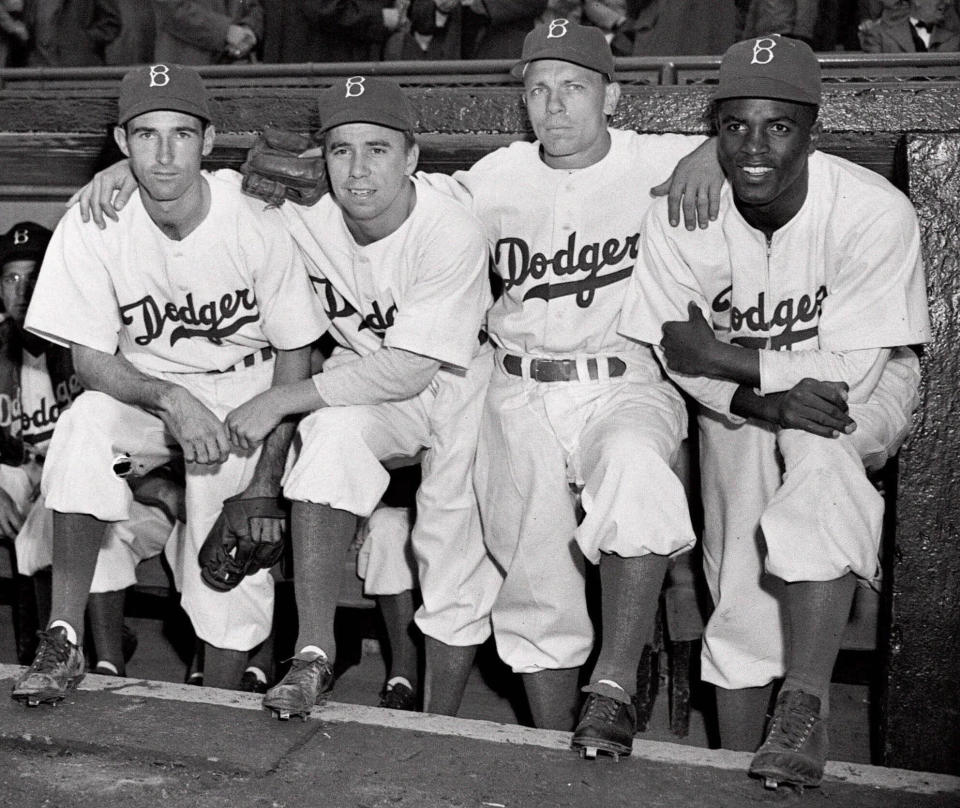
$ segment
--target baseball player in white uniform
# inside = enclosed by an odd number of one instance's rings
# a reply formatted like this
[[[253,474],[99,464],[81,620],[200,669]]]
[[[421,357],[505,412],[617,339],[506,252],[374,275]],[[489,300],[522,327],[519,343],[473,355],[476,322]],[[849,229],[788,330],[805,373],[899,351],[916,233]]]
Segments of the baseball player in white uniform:
[[[179,548],[168,548],[185,609],[208,648],[205,665],[208,684],[237,687],[248,651],[267,636],[272,618],[272,580],[266,570],[245,578],[235,590],[221,594],[203,586],[195,558],[227,495],[275,496],[292,428],[276,429],[261,454],[233,445],[223,419],[233,408],[275,383],[306,377],[309,369],[309,344],[325,330],[326,318],[311,290],[299,254],[275,212],[260,212],[235,185],[202,173],[199,162],[214,146],[206,90],[194,69],[162,64],[136,68],[122,79],[115,139],[128,156],[141,188],[121,214],[119,226],[102,232],[83,225],[78,211],[69,211],[54,232],[27,317],[26,329],[71,348],[79,377],[87,390],[57,423],[41,483],[47,506],[55,511],[52,618],[33,665],[16,682],[12,696],[29,704],[58,700],[83,677],[83,612],[105,525],[129,517],[130,487],[113,471],[116,458],[127,452],[149,466],[181,450],[187,465],[186,536]]]
[[[69,350],[24,331],[23,324],[41,262],[52,233],[34,222],[21,222],[0,237],[0,293],[6,318],[0,327],[5,386],[0,395],[0,533],[15,541],[17,573],[32,577],[50,567],[52,560],[53,514],[38,497],[43,463],[56,422],[82,389],[73,368]],[[173,519],[163,509],[134,500],[129,519],[110,524],[99,553],[91,587],[89,610],[98,673],[121,674],[124,663],[121,641],[123,626],[123,591],[135,582],[137,563],[162,551],[173,527]],[[39,612],[49,601],[49,575],[34,578]]]
[[[671,467],[686,431],[686,410],[679,392],[664,378],[650,350],[617,334],[623,295],[639,249],[640,221],[651,200],[648,188],[703,139],[674,135],[643,135],[606,126],[619,98],[611,52],[601,32],[560,18],[529,33],[515,75],[523,75],[525,103],[538,141],[514,143],[478,161],[469,171],[429,178],[469,203],[485,225],[493,268],[503,281],[503,293],[488,314],[488,328],[497,352],[481,430],[476,475],[488,549],[507,574],[491,614],[498,653],[522,677],[536,725],[567,730],[573,725],[579,672],[595,640],[584,594],[584,559],[600,567],[603,637],[572,746],[587,754],[629,755],[636,726],[632,697],[640,654],[650,637],[668,557],[693,545],[694,538],[683,486]],[[572,489],[577,492],[585,515],[579,525]],[[719,187],[721,173],[708,152]]]
[[[706,572],[716,607],[705,632],[702,677],[717,685],[722,745],[757,750],[773,680],[784,677],[773,716],[750,771],[768,784],[819,785],[827,752],[826,720],[830,677],[850,610],[856,578],[875,577],[884,504],[863,469],[882,466],[904,438],[918,399],[919,363],[908,346],[928,341],[930,333],[916,216],[907,199],[880,176],[847,161],[815,151],[819,134],[820,74],[817,59],[806,44],[774,35],[737,43],[724,55],[716,99],[718,153],[729,182],[722,196],[718,222],[704,233],[688,233],[667,227],[665,208],[655,205],[645,221],[642,251],[624,306],[621,334],[658,345],[675,380],[699,401]]]
[[[479,223],[466,209],[443,194],[411,181],[419,153],[413,137],[415,117],[397,84],[356,75],[337,82],[320,96],[321,135],[332,193],[311,207],[283,206],[287,226],[301,250],[340,347],[312,380],[271,389],[234,411],[226,420],[235,440],[255,445],[285,415],[306,412],[282,486],[292,504],[291,525],[299,621],[298,652],[286,677],[264,697],[264,705],[282,718],[306,714],[332,684],[333,626],[343,555],[354,535],[356,519],[373,513],[389,481],[382,462],[424,454],[412,541],[423,602],[415,620],[426,638],[424,701],[427,712],[456,713],[475,650],[490,634],[489,612],[501,577],[484,549],[472,474],[483,396],[492,366],[492,352],[480,330],[490,300],[486,248]]]

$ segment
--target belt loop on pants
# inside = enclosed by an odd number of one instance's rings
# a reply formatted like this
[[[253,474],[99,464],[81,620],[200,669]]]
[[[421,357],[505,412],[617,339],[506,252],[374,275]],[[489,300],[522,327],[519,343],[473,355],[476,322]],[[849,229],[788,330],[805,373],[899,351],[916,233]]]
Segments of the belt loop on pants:
[[[622,376],[626,371],[626,364],[623,359],[615,356],[606,356],[585,358],[553,359],[502,354],[501,365],[508,374],[546,383],[566,381],[604,381]]]
[[[259,363],[266,362],[273,358],[276,352],[274,348],[268,345],[249,354],[233,365],[223,370],[212,370],[207,372],[212,374],[221,373],[228,373],[249,368]]]

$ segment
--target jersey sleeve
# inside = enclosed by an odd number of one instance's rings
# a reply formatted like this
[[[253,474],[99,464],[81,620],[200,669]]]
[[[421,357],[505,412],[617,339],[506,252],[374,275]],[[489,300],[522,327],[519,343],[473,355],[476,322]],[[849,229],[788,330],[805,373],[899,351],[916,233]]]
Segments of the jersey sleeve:
[[[901,194],[887,194],[888,199],[875,200],[872,219],[854,227],[854,233],[842,246],[843,255],[838,271],[830,284],[828,297],[824,300],[819,328],[820,347],[827,350],[844,351],[925,343],[931,338],[924,271],[920,251],[920,233],[913,208]]]
[[[275,347],[282,350],[294,349],[312,343],[329,328],[330,322],[317,295],[313,291],[303,260],[277,209],[266,207],[259,200],[243,199],[251,220],[251,238],[243,240],[245,255],[251,266],[264,336]]]
[[[479,223],[460,207],[441,218],[437,216],[436,223],[425,236],[418,251],[415,276],[404,291],[393,326],[387,331],[384,344],[430,357],[452,366],[466,368],[476,353],[479,335],[491,297],[487,271],[487,249]]]
[[[666,200],[659,200],[647,213],[641,231],[641,250],[625,295],[619,330],[623,336],[652,345],[662,366],[667,367],[661,348],[662,327],[665,322],[688,320],[688,302],[695,302],[709,323],[711,317],[709,303],[698,280],[679,250],[666,225]],[[671,379],[702,405],[734,421],[741,420],[730,413],[730,404],[738,385],[730,381],[680,374],[666,370]]]
[[[885,364],[890,353],[888,349],[875,348],[841,352],[814,350],[784,351],[759,350],[760,374],[760,394],[765,395],[789,390],[806,377],[824,381],[846,381],[851,392],[851,399],[864,399],[870,394],[879,374],[878,368]]]
[[[111,355],[118,349],[121,321],[114,286],[109,274],[106,261],[108,251],[103,234],[96,227],[82,223],[77,207],[68,211],[56,228],[45,255],[26,317],[25,326],[28,330],[52,342],[69,347],[73,342]]]

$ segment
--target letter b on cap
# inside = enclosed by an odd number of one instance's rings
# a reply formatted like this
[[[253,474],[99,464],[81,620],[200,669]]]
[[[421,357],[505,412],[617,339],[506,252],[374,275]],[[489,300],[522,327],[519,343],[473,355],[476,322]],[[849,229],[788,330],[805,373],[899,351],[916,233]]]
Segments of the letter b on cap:
[[[563,18],[559,18],[551,21],[548,31],[547,38],[560,38],[566,35],[568,29],[569,21]]]
[[[774,49],[777,44],[776,40],[769,38],[762,38],[755,41],[753,49],[753,56],[750,64],[766,65],[773,61],[774,57]]]
[[[13,245],[20,245],[28,243],[29,239],[29,230],[24,229],[14,231],[13,238]]]
[[[158,64],[150,67],[149,75],[150,79],[149,88],[166,86],[170,82],[169,70],[168,66],[163,64]]]
[[[365,89],[364,85],[365,79],[363,76],[354,76],[346,80],[345,87],[345,98],[359,97],[364,93]]]

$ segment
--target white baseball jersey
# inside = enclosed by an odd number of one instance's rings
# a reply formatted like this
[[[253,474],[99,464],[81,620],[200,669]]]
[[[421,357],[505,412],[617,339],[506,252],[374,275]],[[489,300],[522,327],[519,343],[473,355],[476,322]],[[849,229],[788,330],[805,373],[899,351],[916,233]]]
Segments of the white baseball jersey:
[[[44,456],[57,420],[63,411],[82,390],[75,374],[60,382],[55,391],[47,366],[46,355],[43,351],[37,356],[25,348],[22,352],[22,363],[20,371],[20,393],[22,432],[24,442],[36,454]]]
[[[876,173],[839,158],[818,152],[809,157],[809,193],[800,211],[768,241],[762,232],[748,225],[736,209],[729,184],[723,190],[719,220],[705,231],[692,233],[668,226],[666,204],[658,204],[646,218],[642,253],[624,303],[620,332],[637,340],[659,345],[663,322],[688,319],[687,302],[697,302],[720,340],[761,349],[762,393],[788,389],[805,376],[818,377],[814,355],[790,356],[795,352],[819,351],[840,352],[923,343],[931,338],[916,216],[907,198]],[[703,400],[706,406],[723,411],[716,401]]]
[[[618,354],[640,348],[617,333],[622,298],[639,252],[640,222],[651,201],[649,187],[667,178],[676,163],[702,142],[703,138],[677,135],[641,135],[631,131],[610,129],[611,145],[607,155],[592,166],[571,171],[549,168],[539,157],[539,143],[516,142],[483,158],[468,171],[457,171],[452,178],[470,193],[472,208],[485,226],[494,270],[503,280],[505,290],[488,314],[488,327],[497,344],[509,352],[568,357],[584,354]],[[445,178],[432,174],[430,181],[440,184]]]
[[[26,319],[26,329],[59,344],[77,343],[112,355],[118,349],[137,368],[149,374],[225,370],[264,346],[290,350],[310,343],[326,329],[326,318],[312,293],[299,254],[276,213],[244,197],[236,181],[204,172],[211,194],[210,212],[194,231],[178,242],[165,236],[150,218],[136,193],[119,215],[120,224],[103,230],[83,224],[77,207],[70,210],[57,227],[47,251]]]
[[[417,201],[410,216],[396,231],[370,244],[358,245],[346,226],[340,209],[329,194],[312,207],[285,205],[282,209],[289,231],[302,251],[308,272],[329,319],[332,334],[341,346],[364,356],[383,346],[402,349],[435,359],[446,365],[465,369],[478,351],[478,326],[491,302],[482,238],[477,221],[466,209],[421,183],[416,183]]]

